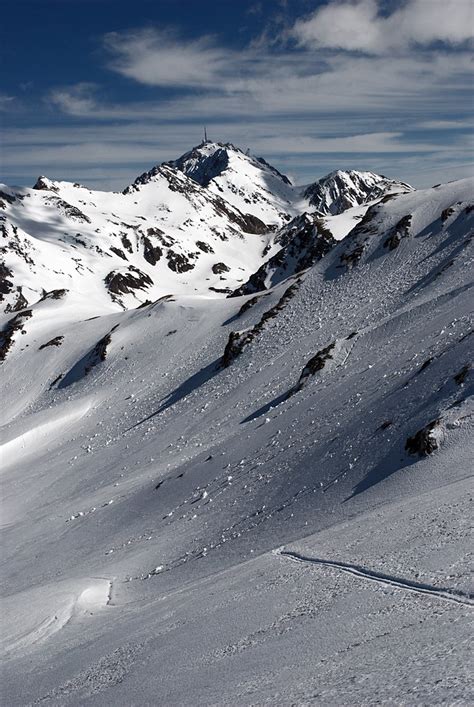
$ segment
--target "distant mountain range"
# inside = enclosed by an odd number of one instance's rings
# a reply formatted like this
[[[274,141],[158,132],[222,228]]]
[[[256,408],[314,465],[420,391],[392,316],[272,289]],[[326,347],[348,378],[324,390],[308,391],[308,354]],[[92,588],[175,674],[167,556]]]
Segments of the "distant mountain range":
[[[3,262],[0,285],[3,308],[14,311],[38,301],[47,291],[66,290],[101,311],[133,307],[164,295],[178,293],[224,295],[256,289],[248,281],[261,278],[262,267],[274,283],[310,265],[325,254],[333,244],[332,236],[338,239],[346,235],[364,214],[369,206],[389,194],[413,191],[410,186],[369,172],[337,171],[304,188],[293,186],[289,180],[261,158],[253,158],[230,144],[204,142],[173,162],[163,163],[140,176],[121,193],[92,191],[79,184],[54,181],[42,176],[32,189],[0,186],[0,196]]]

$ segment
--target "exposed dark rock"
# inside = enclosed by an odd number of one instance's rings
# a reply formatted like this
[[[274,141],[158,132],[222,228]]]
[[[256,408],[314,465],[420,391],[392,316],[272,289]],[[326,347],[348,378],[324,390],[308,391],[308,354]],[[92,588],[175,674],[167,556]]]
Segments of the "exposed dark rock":
[[[418,374],[425,370],[433,361],[433,357],[429,357],[422,365],[420,368],[418,372]]]
[[[282,228],[275,238],[275,242],[281,242],[283,247],[256,271],[250,276],[249,280],[234,291],[230,296],[233,297],[256,293],[266,289],[265,284],[270,274],[279,268],[283,271],[281,279],[303,271],[325,256],[334,246],[336,242],[331,233],[317,217],[308,213],[297,217]],[[291,269],[287,268],[291,262]]]
[[[295,393],[302,389],[306,383],[308,378],[312,377],[326,366],[327,361],[333,358],[332,352],[335,347],[336,343],[335,341],[316,353],[306,364],[292,393]]]
[[[41,350],[47,347],[52,346],[60,346],[64,338],[65,337],[61,335],[55,337],[44,344],[41,345],[38,350]]]
[[[24,310],[28,306],[28,302],[22,293],[22,289],[21,286],[17,288],[18,293],[16,301],[12,304],[8,304],[5,308],[5,313],[14,312],[18,312]]]
[[[49,191],[49,190],[57,192],[58,188],[45,177],[40,175],[32,189],[39,190],[45,190]]]
[[[451,206],[443,210],[441,214],[441,219],[444,224],[452,214],[454,214],[455,209]]]
[[[347,209],[357,205],[361,205],[384,197],[387,189],[396,186],[397,188],[404,187],[409,190],[409,185],[391,180],[381,175],[361,173],[352,170],[346,171],[337,170],[332,172],[308,187],[303,195],[318,211],[324,215],[330,214],[334,215],[343,213]]]
[[[48,299],[58,300],[63,298],[68,292],[68,290],[66,289],[57,289],[49,292],[45,292],[42,296],[39,301],[40,302],[44,301]]]
[[[8,321],[0,333],[0,362],[4,361],[14,341],[14,336],[16,332],[25,333],[24,326],[24,322],[28,319],[32,317],[32,310],[24,310]]]
[[[124,272],[111,271],[105,278],[105,282],[110,293],[117,295],[129,294],[138,289],[142,290],[154,284],[152,280],[146,273],[144,273],[134,266],[130,266],[129,271],[124,273]]]
[[[16,201],[16,197],[9,194],[1,190],[0,191],[0,208],[5,209],[6,207],[6,203],[11,204],[12,204]]]
[[[441,430],[440,424],[442,419],[435,419],[421,429],[413,436],[408,438],[405,445],[405,448],[408,453],[413,455],[426,456],[430,455],[439,448],[440,444]]]
[[[203,187],[207,187],[213,178],[220,175],[228,168],[229,162],[229,157],[226,149],[227,145],[222,145],[221,148],[208,156],[204,156],[199,150],[199,146],[193,149],[175,161],[166,163],[183,172],[195,182]]]
[[[195,267],[195,263],[189,261],[189,257],[185,256],[184,254],[178,253],[170,249],[166,255],[168,262],[168,267],[173,271],[178,273],[182,273],[190,270]]]
[[[357,244],[352,250],[344,252],[340,257],[341,263],[350,269],[359,263],[365,249],[365,244]]]
[[[230,288],[218,288],[211,286],[208,289],[211,291],[228,295],[232,292]]]
[[[264,293],[249,299],[242,305],[238,313],[237,314],[237,318],[241,316],[257,303],[262,297],[266,297],[270,293]]]
[[[453,377],[455,382],[459,385],[462,385],[465,381],[471,369],[471,364],[468,363]]]
[[[127,251],[132,254],[133,253],[133,249],[132,244],[128,237],[125,233],[121,233],[120,235],[122,244]]]
[[[84,214],[81,210],[65,201],[62,199],[55,197],[51,197],[56,205],[67,217],[80,222],[91,223],[90,218]]]
[[[390,234],[384,243],[384,247],[388,248],[390,250],[394,250],[399,246],[402,239],[408,237],[410,234],[410,230],[412,218],[411,213],[403,217],[391,230]]]
[[[285,290],[285,291],[280,299],[275,306],[265,312],[258,323],[251,329],[240,332],[230,332],[229,336],[220,365],[224,368],[229,366],[242,352],[244,348],[260,334],[263,329],[266,322],[275,317],[287,304],[290,299],[294,296],[298,289],[301,281],[298,280]]]
[[[113,330],[116,330],[119,325],[117,324],[101,339],[99,340],[90,354],[90,359],[85,368],[84,373],[86,375],[100,362],[106,361],[108,347],[111,343]]]
[[[0,301],[4,300],[4,296],[8,294],[13,290],[14,286],[13,282],[8,278],[13,278],[13,273],[4,263],[0,263]]]
[[[380,425],[379,430],[381,431],[385,431],[383,430],[387,429],[392,426],[393,422],[390,420],[386,420]]]
[[[111,251],[122,259],[127,261],[128,259],[124,252],[119,248],[111,245],[110,250]]]
[[[206,253],[214,253],[214,250],[211,245],[208,244],[202,241],[196,241],[196,246],[202,251]]]
[[[151,241],[147,236],[143,236],[144,252],[144,257],[147,262],[154,266],[159,261],[163,254],[163,249],[159,246],[154,246]]]
[[[230,270],[230,268],[224,263],[220,262],[215,264],[212,267],[212,272],[215,274],[220,274],[231,271]]]

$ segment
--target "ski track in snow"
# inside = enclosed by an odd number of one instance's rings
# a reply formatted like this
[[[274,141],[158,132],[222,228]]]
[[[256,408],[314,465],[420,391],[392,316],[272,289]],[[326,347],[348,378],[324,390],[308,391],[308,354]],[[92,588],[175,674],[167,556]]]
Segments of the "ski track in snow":
[[[459,590],[435,587],[435,586],[423,583],[418,583],[411,580],[396,577],[362,567],[354,564],[309,557],[294,551],[279,548],[274,551],[275,555],[283,557],[299,563],[332,568],[364,580],[370,581],[384,586],[397,588],[402,590],[431,596],[437,599],[470,606],[474,606],[474,599],[471,593],[466,593]]]

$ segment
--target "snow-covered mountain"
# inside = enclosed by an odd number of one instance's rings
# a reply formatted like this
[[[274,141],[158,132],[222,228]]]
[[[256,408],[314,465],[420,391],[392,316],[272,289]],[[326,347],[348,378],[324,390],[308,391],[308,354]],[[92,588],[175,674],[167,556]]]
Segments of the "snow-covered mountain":
[[[7,310],[0,318],[0,371],[2,378],[0,445],[3,479],[2,602],[3,702],[12,706],[39,703],[63,705],[434,704],[471,702],[467,674],[470,615],[474,601],[469,584],[469,510],[473,414],[472,344],[473,178],[422,190],[400,189],[366,197],[341,214],[326,216],[272,168],[226,145],[203,145],[172,164],[160,165],[136,180],[123,194],[92,192],[84,187],[41,179],[36,189],[1,188],[4,243],[1,288]],[[242,200],[240,192],[261,195],[261,211]],[[280,188],[273,202],[263,187],[274,179]]]
[[[3,311],[15,311],[39,301],[46,292],[61,290],[76,307],[82,300],[86,308],[95,303],[94,313],[134,307],[165,295],[190,293],[224,296],[240,288],[268,260],[275,256],[289,229],[297,236],[294,226],[300,218],[313,221],[314,205],[285,177],[263,160],[245,154],[233,145],[205,142],[173,162],[161,164],[140,176],[121,193],[92,191],[77,183],[57,182],[41,176],[33,189],[0,186],[0,208],[3,264],[0,273]],[[366,211],[370,193],[373,201],[396,188],[395,183],[370,191],[370,179],[364,192],[364,205],[352,213],[320,220],[320,231],[334,231],[337,240],[346,234]],[[305,253],[296,254],[296,246],[290,250],[295,261],[308,262]],[[296,267],[282,263],[283,270],[290,274]],[[300,247],[308,249],[307,235]],[[359,203],[350,191],[351,203]],[[319,251],[318,246],[309,245],[309,249]],[[399,191],[407,186],[398,184]]]
[[[329,174],[303,190],[303,195],[316,210],[324,215],[338,215],[351,208],[369,203],[391,193],[408,192],[412,190],[411,186],[402,182],[395,181],[371,172],[362,172],[351,170],[347,171],[337,170]]]

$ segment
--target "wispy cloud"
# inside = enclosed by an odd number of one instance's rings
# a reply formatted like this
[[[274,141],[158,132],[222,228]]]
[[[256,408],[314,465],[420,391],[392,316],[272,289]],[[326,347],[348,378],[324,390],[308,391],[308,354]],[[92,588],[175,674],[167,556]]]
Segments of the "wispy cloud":
[[[357,0],[350,2],[331,2],[305,18],[298,20],[293,27],[291,34],[303,47],[341,49],[348,51],[359,51],[371,54],[385,54],[412,46],[420,45],[425,46],[434,42],[442,42],[452,45],[459,45],[473,38],[474,26],[474,6],[471,0],[409,0],[400,8],[388,15],[383,15],[376,0]]]
[[[219,75],[226,72],[231,58],[228,52],[215,44],[213,38],[205,36],[191,41],[180,40],[175,33],[168,30],[143,29],[130,32],[110,33],[104,37],[104,45],[112,57],[109,64],[110,68],[122,75],[148,85],[182,87],[211,86]]]
[[[81,179],[81,174],[108,174],[114,187],[128,164],[130,182],[137,170],[175,156],[199,140],[204,121],[214,139],[231,140],[286,167],[304,181],[342,164],[374,170],[388,171],[387,162],[401,170],[397,176],[405,180],[428,179],[425,165],[439,171],[441,163],[464,171],[472,144],[472,57],[466,45],[472,32],[470,0],[429,0],[430,12],[426,12],[426,0],[409,0],[388,15],[377,0],[332,1],[280,31],[264,34],[244,47],[228,49],[211,35],[187,39],[174,30],[149,28],[108,34],[101,39],[112,81],[107,90],[90,79],[50,90],[46,99],[59,125],[33,130],[11,129],[5,133],[4,164],[18,171],[29,166],[64,178]],[[123,78],[129,80],[122,94]],[[102,173],[93,165],[103,164]]]
[[[93,83],[82,82],[72,86],[53,89],[48,95],[47,98],[53,105],[61,110],[65,113],[78,116],[87,116],[95,113],[97,109],[98,105],[96,97],[97,86]]]

